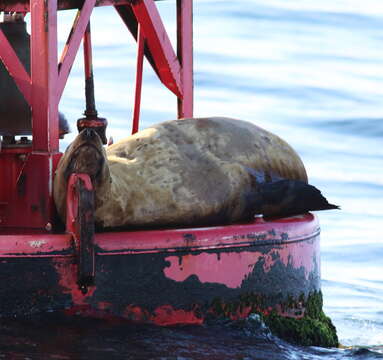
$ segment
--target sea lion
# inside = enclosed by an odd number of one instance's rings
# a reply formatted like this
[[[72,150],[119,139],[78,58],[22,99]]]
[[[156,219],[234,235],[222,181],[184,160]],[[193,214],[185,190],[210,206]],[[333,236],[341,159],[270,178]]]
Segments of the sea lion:
[[[251,123],[235,119],[214,117],[210,118],[183,119],[164,122],[137,133],[104,149],[99,136],[92,130],[86,129],[82,131],[68,148],[58,164],[54,182],[54,198],[59,215],[65,221],[67,181],[71,173],[87,173],[91,178],[95,191],[95,221],[99,228],[118,228],[166,226],[182,226],[231,223],[252,218],[254,214],[264,212],[268,216],[286,215],[286,211],[280,211],[276,199],[268,191],[274,186],[286,199],[290,197],[289,189],[296,187],[296,181],[300,184],[307,184],[307,176],[303,163],[295,151],[281,138]],[[310,210],[307,206],[298,210]]]

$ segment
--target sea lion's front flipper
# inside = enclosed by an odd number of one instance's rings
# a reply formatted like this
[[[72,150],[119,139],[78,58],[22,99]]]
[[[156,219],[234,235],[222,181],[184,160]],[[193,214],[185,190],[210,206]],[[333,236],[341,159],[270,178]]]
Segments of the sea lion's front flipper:
[[[258,185],[254,198],[253,210],[255,214],[261,214],[265,217],[283,217],[301,214],[312,211],[335,209],[339,209],[339,206],[330,204],[317,188],[303,181],[297,180],[290,180],[284,179],[272,182],[267,182]]]

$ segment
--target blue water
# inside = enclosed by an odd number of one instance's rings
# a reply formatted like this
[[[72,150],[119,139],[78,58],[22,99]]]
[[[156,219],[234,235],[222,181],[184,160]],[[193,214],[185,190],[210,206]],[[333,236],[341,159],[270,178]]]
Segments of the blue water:
[[[13,358],[82,359],[265,359],[375,359],[383,358],[383,191],[383,7],[381,0],[255,0],[249,1],[201,0],[194,3],[195,116],[221,115],[248,120],[276,133],[289,142],[300,154],[308,171],[310,182],[320,188],[331,202],[342,206],[342,210],[320,213],[322,260],[322,286],[326,312],[337,326],[340,342],[346,349],[303,348],[290,345],[249,324],[223,324],[219,327],[161,329],[149,327],[134,327],[123,324],[88,326],[80,324],[62,324],[66,334],[65,341],[47,326],[46,336],[39,340],[32,323],[2,329],[12,337],[19,332],[30,348],[13,348],[8,350],[21,356]],[[133,100],[134,72],[136,45],[112,8],[97,8],[92,15],[96,96],[99,113],[109,121],[108,134],[116,140],[129,134]],[[161,86],[147,62],[144,69],[144,80],[141,127],[176,117],[176,101],[174,96]],[[60,105],[75,130],[75,121],[84,110],[82,63],[79,55]],[[175,1],[157,2],[169,33],[175,30]],[[66,11],[61,13],[59,18],[61,47],[65,41],[74,13]],[[71,141],[71,136],[61,146]]]

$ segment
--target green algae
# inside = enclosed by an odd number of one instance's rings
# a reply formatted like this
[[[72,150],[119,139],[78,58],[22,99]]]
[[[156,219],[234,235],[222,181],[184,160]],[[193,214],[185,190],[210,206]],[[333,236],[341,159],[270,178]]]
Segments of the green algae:
[[[313,292],[308,298],[305,303],[305,312],[302,318],[283,317],[279,315],[274,311],[270,313],[270,315],[263,317],[265,323],[274,334],[287,341],[305,346],[336,347],[340,344],[339,343],[335,327],[332,323],[331,319],[325,315],[322,309],[323,303],[322,292]]]
[[[227,303],[223,303],[219,298],[215,299],[211,305],[211,310],[215,317],[219,317],[235,319],[241,314],[244,309],[250,309],[250,313],[255,313],[260,315],[263,321],[271,331],[272,333],[289,342],[304,346],[337,347],[339,344],[335,326],[332,323],[330,318],[325,315],[322,309],[323,305],[323,297],[320,291],[311,292],[307,298],[303,294],[297,298],[289,297],[280,307],[281,312],[290,316],[283,316],[265,306],[269,302],[261,296],[252,294],[242,295],[239,300]]]

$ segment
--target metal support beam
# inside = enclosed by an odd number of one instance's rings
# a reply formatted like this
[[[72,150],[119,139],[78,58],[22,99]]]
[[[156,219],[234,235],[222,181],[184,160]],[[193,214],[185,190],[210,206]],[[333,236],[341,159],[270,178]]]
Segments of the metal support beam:
[[[71,31],[69,35],[60,60],[59,67],[59,75],[57,93],[58,99],[60,99],[64,90],[69,74],[77,53],[82,39],[90,19],[90,16],[95,4],[96,0],[86,0],[83,5],[81,9],[77,12]]]
[[[91,128],[95,130],[98,134],[102,140],[103,144],[107,144],[106,132],[107,122],[105,118],[98,117],[98,112],[97,112],[95,103],[94,86],[93,70],[92,61],[92,51],[91,38],[90,21],[86,28],[83,39],[84,58],[85,80],[85,88],[86,108],[84,113],[85,117],[78,119],[77,124],[77,128],[80,133],[84,128]]]
[[[140,106],[141,102],[142,83],[143,69],[143,62],[145,42],[145,38],[143,33],[142,26],[138,23],[138,31],[137,40],[138,44],[137,55],[136,76],[135,93],[135,98],[133,116],[132,135],[138,131],[139,127]]]
[[[31,103],[31,81],[30,77],[28,73],[21,62],[16,53],[0,27],[0,60],[2,60],[9,73],[13,78],[18,88],[23,95],[25,99],[30,106]]]
[[[182,89],[183,97],[178,99],[178,118],[193,117],[193,4],[192,0],[177,0],[177,53],[181,66],[181,71]]]
[[[163,24],[159,13],[153,0],[137,0],[130,5],[136,18],[138,23],[141,25],[146,38],[146,42],[155,62],[159,77],[163,84],[171,90],[176,96],[180,98],[183,96],[181,78],[181,66],[171,44],[170,40]]]
[[[0,0],[0,11],[13,12],[26,13],[30,12],[30,5],[28,0]],[[82,5],[84,1],[80,0],[59,0],[57,6],[58,4],[58,10],[79,9]],[[105,6],[113,6],[129,4],[133,0],[97,0],[96,7]]]
[[[32,99],[31,103],[32,111],[33,147],[33,151],[52,153],[58,151],[58,103],[56,94],[58,70],[57,67],[57,0],[30,0],[32,34],[31,35],[31,69]],[[41,174],[41,176],[48,176],[48,174]]]

